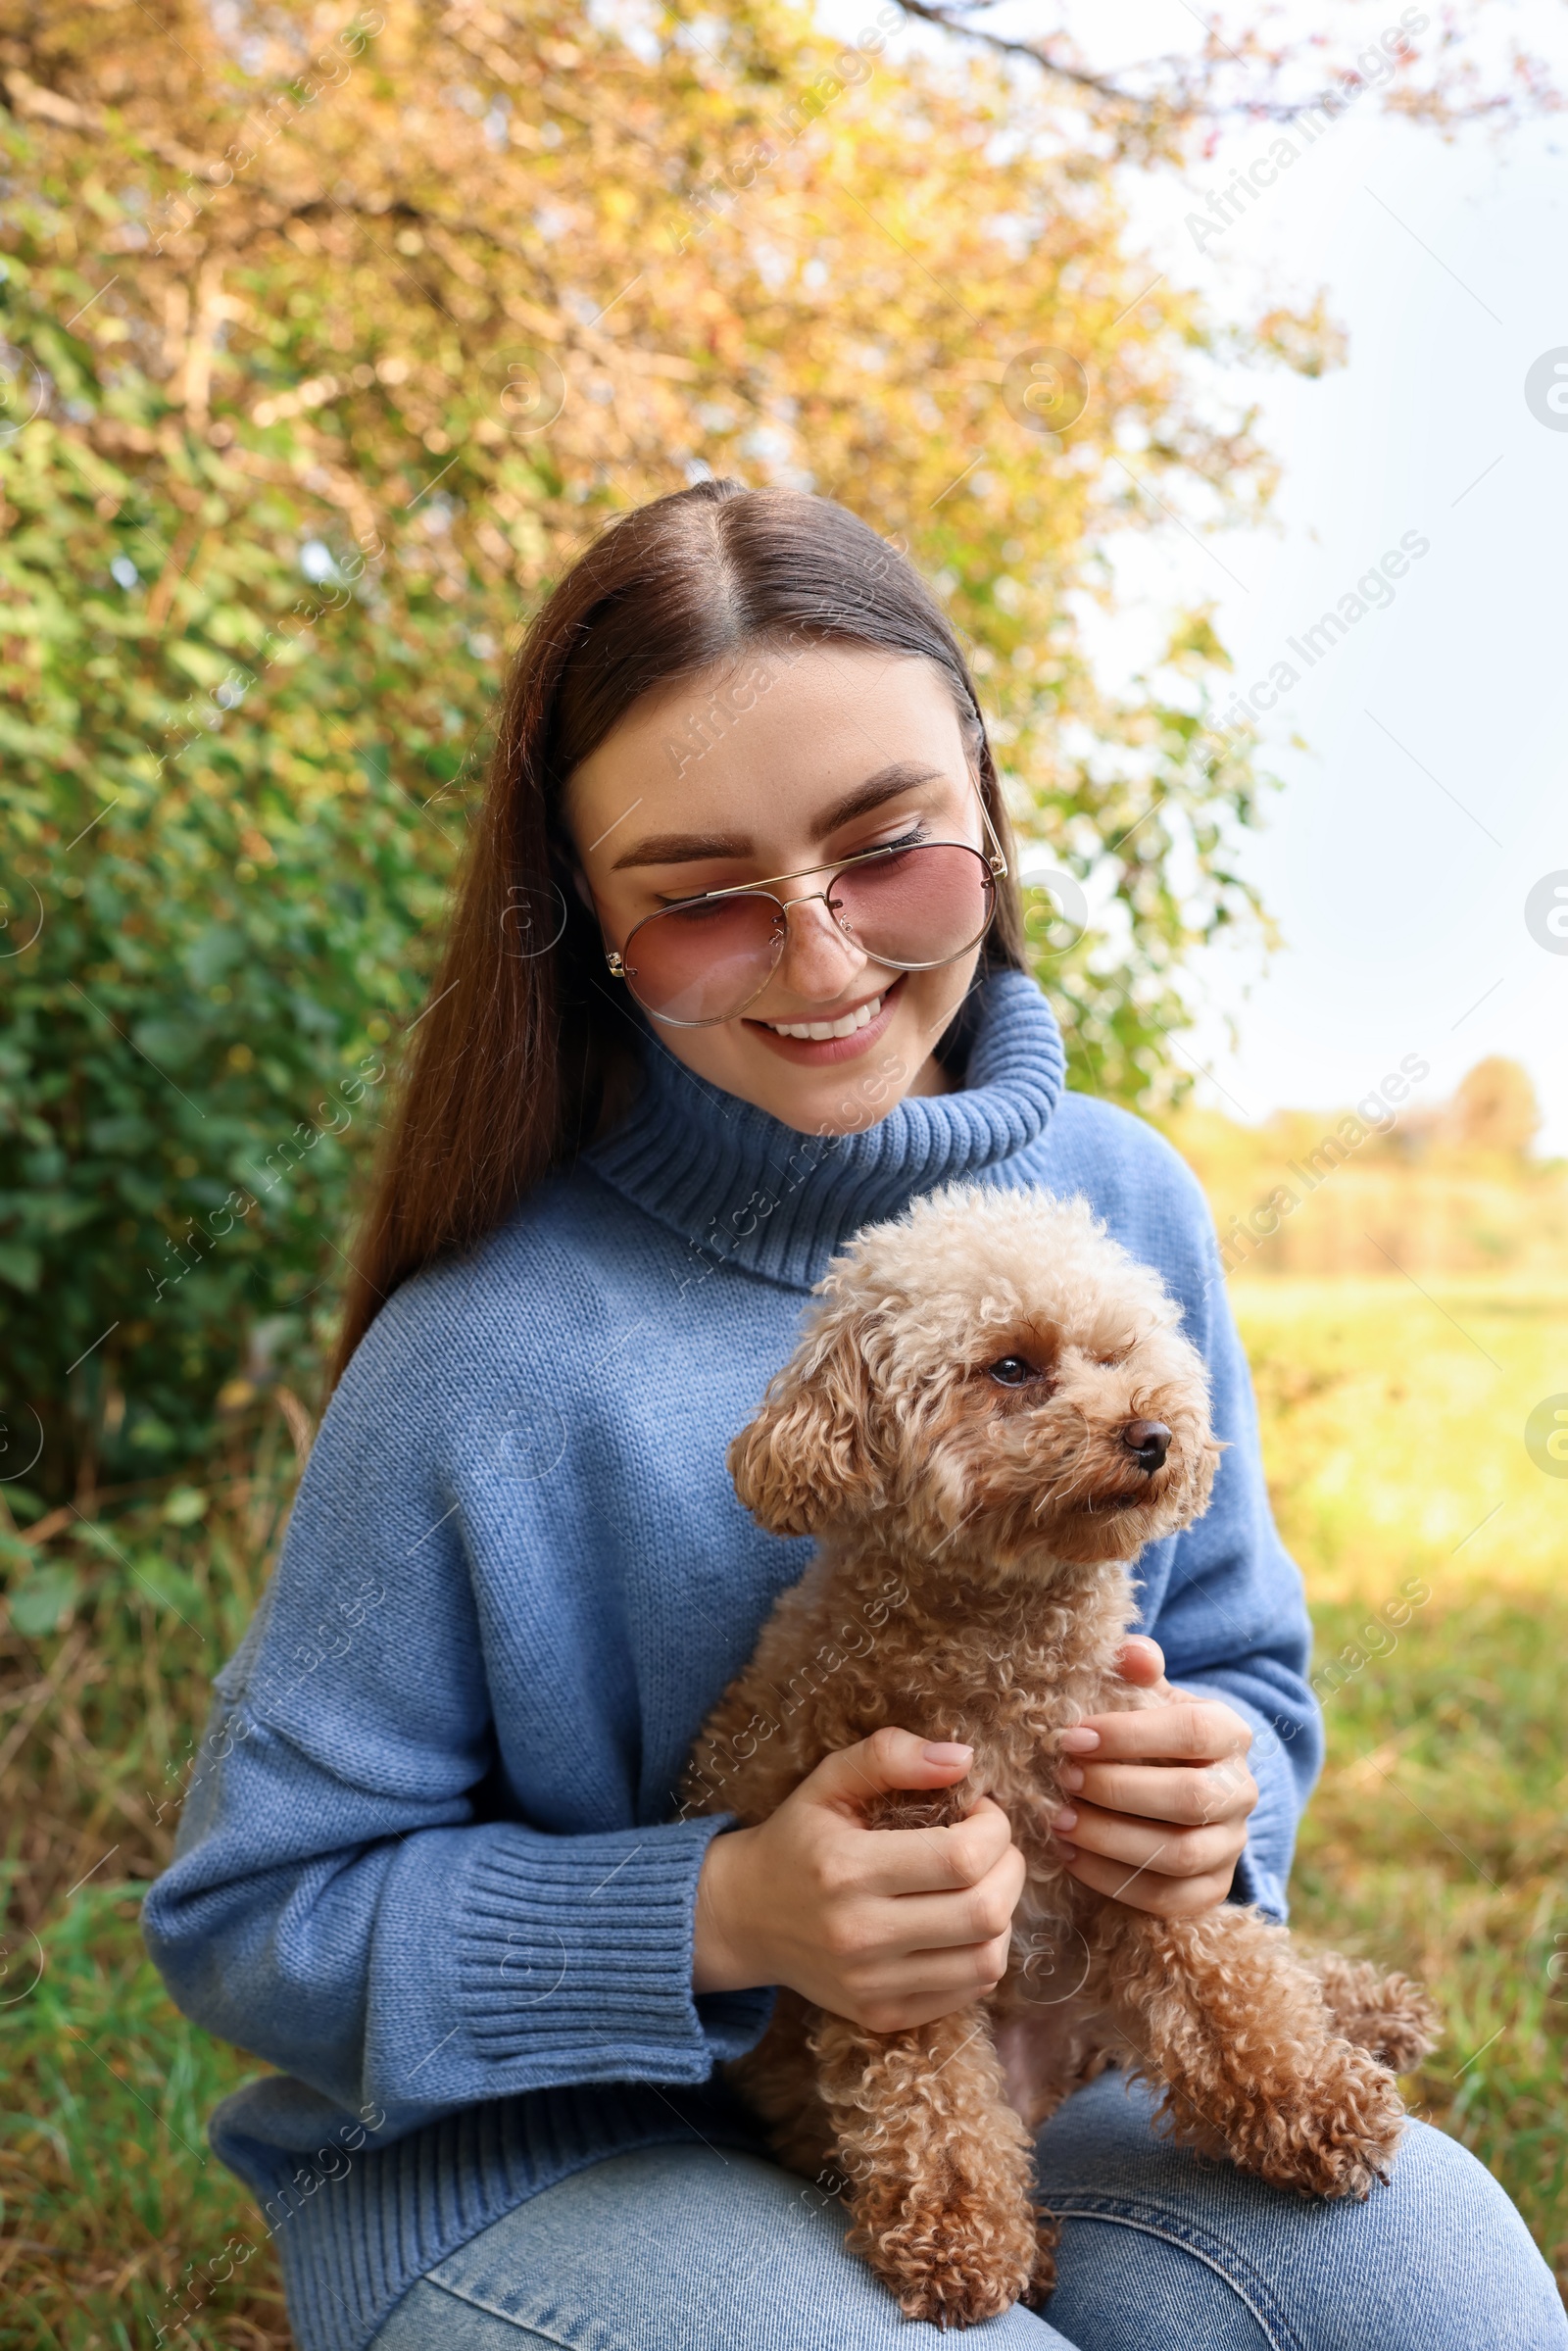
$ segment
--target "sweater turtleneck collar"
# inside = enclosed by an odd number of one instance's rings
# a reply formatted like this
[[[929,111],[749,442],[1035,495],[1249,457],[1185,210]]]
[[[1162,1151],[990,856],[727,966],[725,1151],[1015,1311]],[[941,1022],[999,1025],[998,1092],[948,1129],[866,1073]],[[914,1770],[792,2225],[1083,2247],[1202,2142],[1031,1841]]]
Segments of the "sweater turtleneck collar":
[[[973,988],[946,1041],[945,1060],[961,1080],[956,1092],[906,1098],[873,1125],[846,1136],[808,1136],[696,1075],[643,1022],[639,1039],[644,1081],[627,1116],[584,1152],[584,1162],[617,1192],[678,1235],[706,1258],[739,1266],[787,1287],[809,1290],[833,1255],[861,1225],[897,1214],[914,1199],[951,1180],[999,1181],[1005,1163],[1040,1139],[1062,1092],[1065,1056],[1057,1024],[1039,986],[1024,973],[1002,968]]]

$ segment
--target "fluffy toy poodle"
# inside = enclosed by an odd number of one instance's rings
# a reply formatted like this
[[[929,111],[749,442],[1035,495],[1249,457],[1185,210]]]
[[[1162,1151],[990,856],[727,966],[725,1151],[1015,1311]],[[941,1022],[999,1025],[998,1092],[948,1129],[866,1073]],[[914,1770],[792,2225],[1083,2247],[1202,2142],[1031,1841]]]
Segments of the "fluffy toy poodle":
[[[1434,2016],[1414,1984],[1334,1956],[1310,1959],[1256,1909],[1233,1903],[1169,1921],[1098,1895],[1068,1876],[1048,1825],[1060,1804],[1058,1734],[1091,1713],[1153,1702],[1114,1670],[1134,1610],[1133,1563],[1143,1545],[1183,1528],[1205,1510],[1220,1450],[1210,1432],[1204,1368],[1157,1277],[1107,1236],[1083,1200],[956,1185],[862,1232],[830,1267],[803,1341],[727,1454],[739,1497],[769,1531],[819,1538],[812,1566],[775,1604],[754,1658],[704,1725],[683,1784],[688,1806],[760,1822],[828,1754],[887,1724],[975,1747],[971,1771],[952,1789],[876,1797],[864,1810],[872,1828],[947,1825],[988,1792],[1004,1810],[1028,1865],[1004,1978],[987,1997],[920,2027],[880,2034],[780,1988],[774,2018],[755,2051],[725,2069],[793,2170],[842,2176],[853,2223],[848,2237],[913,2318],[961,2327],[1051,2294],[1055,2226],[1033,2198],[1033,2133],[1068,2092],[1109,2064],[1147,2079],[1180,2139],[1284,2188],[1359,2197],[1388,2175],[1404,2118],[1395,2077],[1430,2047]]]

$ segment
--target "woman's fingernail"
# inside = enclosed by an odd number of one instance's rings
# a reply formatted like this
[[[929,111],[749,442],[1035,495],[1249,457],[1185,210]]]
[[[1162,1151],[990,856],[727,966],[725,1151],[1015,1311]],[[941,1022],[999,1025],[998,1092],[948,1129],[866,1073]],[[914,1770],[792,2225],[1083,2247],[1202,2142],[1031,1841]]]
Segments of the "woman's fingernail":
[[[1058,1743],[1062,1751],[1073,1753],[1089,1753],[1101,1744],[1100,1734],[1086,1727],[1077,1727],[1061,1732]]]
[[[1054,1831],[1059,1834],[1066,1834],[1075,1829],[1078,1823],[1078,1813],[1070,1807],[1064,1807],[1053,1816],[1051,1824]]]
[[[1076,1792],[1082,1788],[1084,1782],[1084,1772],[1078,1765],[1066,1764],[1060,1770],[1058,1776],[1062,1788],[1070,1792]]]
[[[952,1741],[926,1741],[923,1746],[923,1758],[938,1764],[950,1764],[971,1759],[974,1751],[971,1743]]]

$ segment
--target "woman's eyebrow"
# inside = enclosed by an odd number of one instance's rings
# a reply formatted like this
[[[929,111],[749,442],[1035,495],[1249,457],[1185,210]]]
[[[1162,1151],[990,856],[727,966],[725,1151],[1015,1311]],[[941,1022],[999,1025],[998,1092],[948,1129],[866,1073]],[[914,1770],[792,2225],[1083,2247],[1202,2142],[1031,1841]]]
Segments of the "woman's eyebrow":
[[[853,819],[867,812],[903,792],[924,783],[944,779],[945,771],[939,767],[926,766],[913,762],[896,762],[866,779],[827,810],[816,830],[815,838],[820,841]]]
[[[742,857],[753,855],[755,846],[749,835],[669,833],[640,838],[615,859],[612,871],[649,864],[680,863],[711,858]],[[945,770],[905,761],[892,764],[864,780],[825,810],[813,832],[819,842],[847,823],[919,784],[944,778]]]

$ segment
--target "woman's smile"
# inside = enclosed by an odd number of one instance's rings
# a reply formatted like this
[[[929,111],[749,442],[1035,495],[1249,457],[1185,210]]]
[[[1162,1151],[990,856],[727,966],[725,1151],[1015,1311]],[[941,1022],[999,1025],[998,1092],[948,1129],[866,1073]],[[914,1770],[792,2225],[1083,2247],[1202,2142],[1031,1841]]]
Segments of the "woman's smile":
[[[853,1059],[879,1043],[894,1015],[905,981],[902,975],[875,993],[838,1011],[806,1015],[794,1022],[747,1015],[741,1024],[768,1048],[805,1066],[816,1066]]]

